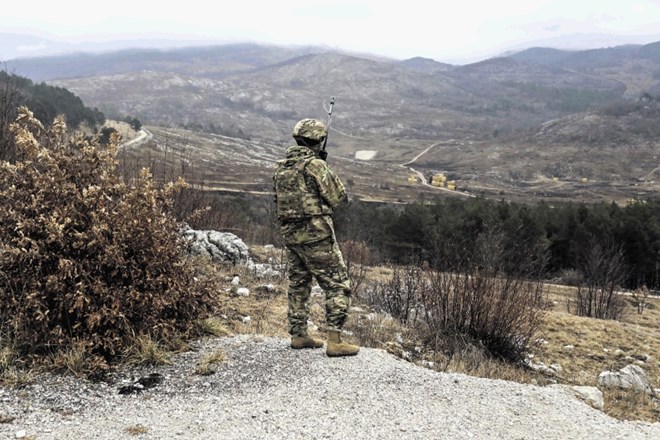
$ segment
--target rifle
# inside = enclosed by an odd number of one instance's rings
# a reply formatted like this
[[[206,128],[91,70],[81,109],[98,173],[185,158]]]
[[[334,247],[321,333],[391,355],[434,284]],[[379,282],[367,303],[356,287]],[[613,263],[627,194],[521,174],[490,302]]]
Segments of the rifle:
[[[328,140],[329,130],[332,118],[332,114],[335,103],[335,97],[333,96],[330,101],[330,106],[328,112],[328,118],[326,126],[328,132],[325,137],[321,151],[319,152],[319,156],[324,162],[327,158],[328,154],[326,150],[327,140]]]

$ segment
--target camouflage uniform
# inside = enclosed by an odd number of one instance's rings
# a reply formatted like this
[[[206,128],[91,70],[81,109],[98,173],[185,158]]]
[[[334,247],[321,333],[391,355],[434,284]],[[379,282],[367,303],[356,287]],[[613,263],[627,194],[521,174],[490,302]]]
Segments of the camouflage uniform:
[[[351,293],[348,275],[335,235],[331,216],[335,207],[347,199],[345,187],[340,180],[330,169],[325,161],[317,158],[313,150],[305,146],[292,146],[287,149],[285,159],[278,161],[274,177],[274,185],[278,219],[280,223],[289,265],[288,317],[289,323],[289,333],[293,336],[302,336],[307,335],[308,305],[314,277],[326,294],[326,321],[329,329],[340,330],[347,317]]]

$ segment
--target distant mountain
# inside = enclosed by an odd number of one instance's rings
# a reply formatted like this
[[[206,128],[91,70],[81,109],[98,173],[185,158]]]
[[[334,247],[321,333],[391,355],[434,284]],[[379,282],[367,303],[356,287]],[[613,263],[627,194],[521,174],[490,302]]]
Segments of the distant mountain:
[[[83,53],[64,55],[10,60],[6,64],[9,70],[37,81],[47,81],[51,80],[126,73],[148,70],[209,77],[219,77],[231,73],[247,71],[280,62],[306,54],[322,52],[322,48],[316,47],[298,48],[294,49],[281,47],[250,44],[231,44],[218,46],[177,48],[178,49],[131,49],[99,54]]]
[[[557,49],[540,47],[534,47],[518,52],[508,54],[507,57],[517,61],[548,66],[558,66],[567,58],[576,51],[561,50]]]
[[[0,61],[4,62],[15,59],[24,58],[59,56],[81,53],[97,54],[137,48],[148,49],[159,49],[168,50],[185,47],[215,46],[228,43],[215,40],[182,38],[176,39],[166,38],[120,39],[100,42],[92,41],[79,41],[75,42],[59,41],[50,37],[18,33],[0,32]]]
[[[660,63],[660,42],[643,45],[626,45],[607,48],[576,51],[561,50],[545,48],[531,48],[507,56],[518,61],[549,66],[556,66],[567,69],[588,70],[616,67],[621,66],[627,62],[637,60],[649,60],[656,63]]]
[[[345,134],[345,151],[364,148],[358,139],[368,139],[373,143],[403,139],[427,141],[441,137],[486,137],[492,134],[533,127],[546,121],[597,108],[626,98],[635,100],[644,93],[654,94],[658,87],[660,64],[654,60],[660,48],[658,43],[644,46],[625,46],[591,51],[567,51],[544,48],[533,48],[505,57],[493,58],[462,66],[454,66],[419,57],[401,61],[344,53],[319,47],[291,48],[253,44],[243,44],[163,50],[127,50],[96,55],[86,54],[14,60],[7,67],[37,81],[42,80],[70,89],[90,105],[96,106],[110,116],[121,118],[129,115],[149,124],[184,127],[215,133],[282,141],[288,140],[291,121],[303,117],[327,117],[323,106],[332,95],[338,99],[332,128]]]
[[[432,59],[420,57],[415,57],[406,60],[400,61],[398,64],[404,67],[421,72],[426,73],[434,73],[443,72],[448,70],[454,67],[453,65],[445,63],[441,63]]]

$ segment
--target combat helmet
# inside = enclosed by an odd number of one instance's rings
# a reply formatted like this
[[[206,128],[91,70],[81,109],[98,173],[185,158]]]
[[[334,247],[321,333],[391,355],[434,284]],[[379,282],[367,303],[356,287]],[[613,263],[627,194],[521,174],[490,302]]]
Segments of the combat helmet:
[[[294,126],[292,134],[293,138],[300,137],[305,138],[313,140],[319,141],[327,136],[328,131],[326,126],[323,122],[316,119],[307,118],[301,120]]]

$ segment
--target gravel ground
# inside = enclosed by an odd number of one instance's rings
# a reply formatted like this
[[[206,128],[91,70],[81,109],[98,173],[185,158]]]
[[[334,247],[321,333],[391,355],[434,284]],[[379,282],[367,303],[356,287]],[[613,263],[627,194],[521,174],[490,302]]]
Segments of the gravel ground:
[[[563,390],[431,371],[400,360],[381,350],[363,348],[358,356],[349,358],[327,358],[322,350],[290,350],[287,340],[244,335],[198,342],[197,350],[177,355],[170,366],[125,370],[113,374],[111,383],[92,383],[68,377],[46,375],[39,377],[35,384],[19,389],[0,388],[0,432],[0,438],[31,436],[36,439],[334,439],[590,439],[660,439],[660,424],[617,421],[585,404]],[[218,366],[216,373],[207,377],[194,374],[200,355],[219,349],[226,351],[228,361]],[[118,394],[119,387],[151,373],[160,373],[164,380],[155,387],[127,395]],[[145,427],[142,434],[130,433],[128,428]]]

